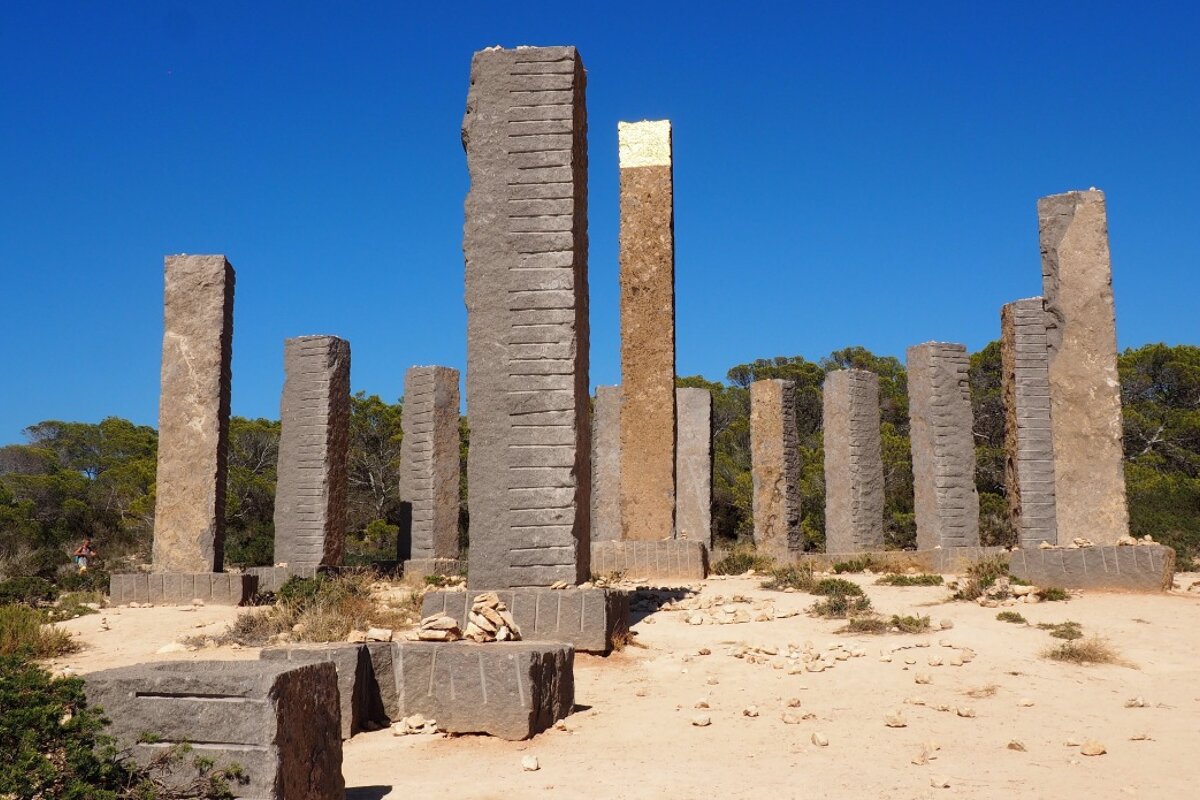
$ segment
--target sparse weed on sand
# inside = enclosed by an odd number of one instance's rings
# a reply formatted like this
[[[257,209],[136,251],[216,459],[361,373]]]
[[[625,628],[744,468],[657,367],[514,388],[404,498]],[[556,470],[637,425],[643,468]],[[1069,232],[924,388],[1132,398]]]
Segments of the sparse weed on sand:
[[[861,573],[876,568],[876,562],[872,556],[863,556],[843,562],[837,562],[832,565],[832,571],[837,574],[850,573]]]
[[[943,576],[936,574],[893,574],[882,576],[876,583],[882,585],[903,587],[920,586],[941,586],[944,582]]]
[[[966,577],[960,582],[958,590],[953,595],[954,600],[976,600],[1000,578],[1008,575],[1009,564],[1005,556],[994,556],[977,562],[969,566],[966,572]]]
[[[726,556],[715,563],[712,567],[713,574],[722,575],[740,575],[752,570],[761,572],[771,570],[774,566],[774,560],[768,556],[757,553],[752,545],[744,544],[738,544],[731,549]]]
[[[1123,663],[1116,650],[1105,640],[1096,636],[1085,639],[1079,639],[1068,641],[1043,651],[1043,657],[1056,661],[1080,665],[1107,664],[1119,664]]]
[[[996,619],[1003,622],[1015,624],[1028,624],[1027,620],[1020,613],[1013,611],[1001,611],[996,615]]]
[[[1048,631],[1052,637],[1070,641],[1083,638],[1082,626],[1079,623],[1071,621],[1067,621],[1062,623],[1040,623],[1036,626],[1040,629]]]
[[[815,584],[812,567],[808,565],[790,565],[772,570],[770,578],[761,583],[762,589],[781,591],[789,588],[798,591],[811,591]]]

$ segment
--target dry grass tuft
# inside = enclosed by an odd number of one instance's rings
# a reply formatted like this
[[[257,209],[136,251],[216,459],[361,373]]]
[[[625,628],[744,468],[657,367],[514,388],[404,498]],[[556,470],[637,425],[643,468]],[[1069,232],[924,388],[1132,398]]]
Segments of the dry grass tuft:
[[[968,696],[975,699],[983,699],[995,696],[999,688],[997,684],[988,684],[983,686],[970,689],[963,692]]]
[[[1042,653],[1043,657],[1057,661],[1080,665],[1107,664],[1119,664],[1124,663],[1115,649],[1106,640],[1094,636],[1087,639],[1070,640],[1048,649]]]

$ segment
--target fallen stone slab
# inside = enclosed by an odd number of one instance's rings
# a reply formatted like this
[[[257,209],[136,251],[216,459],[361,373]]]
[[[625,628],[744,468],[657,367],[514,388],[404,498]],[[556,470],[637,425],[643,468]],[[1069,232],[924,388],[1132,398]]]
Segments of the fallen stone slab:
[[[629,631],[629,594],[613,589],[571,587],[560,590],[537,587],[526,588],[493,590],[512,615],[525,641],[535,642],[544,641],[569,643],[580,652],[606,654],[612,650],[615,642],[623,641]],[[474,598],[487,590],[434,590],[426,594],[423,602],[422,617],[444,614],[456,620],[465,631],[468,612]]]
[[[195,598],[214,605],[244,605],[251,601],[259,588],[257,575],[238,573],[127,573],[111,575],[109,595],[112,604],[121,605],[134,602],[157,604],[190,604]]]
[[[239,764],[250,778],[249,783],[232,787],[235,797],[271,800],[341,800],[344,796],[336,669],[330,662],[299,665],[283,662],[243,661],[237,662],[203,661],[154,663],[87,674],[85,690],[89,705],[101,707],[109,721],[106,731],[139,762],[146,763],[172,744],[189,743],[197,754],[213,759],[218,767]],[[178,783],[196,776],[187,758],[166,780]]]
[[[658,541],[596,541],[591,544],[592,569],[595,574],[604,575],[615,572],[633,576],[662,579],[697,580],[706,578],[708,573],[708,552],[704,544],[698,541],[673,539]]]
[[[482,733],[510,740],[524,740],[546,729],[572,713],[574,707],[573,648],[567,644],[542,642],[497,642],[482,644],[463,642],[395,642],[393,646],[394,678],[400,711],[397,719],[417,714],[436,720],[438,729],[453,733]]]
[[[295,664],[332,663],[336,669],[339,698],[341,738],[345,740],[360,732],[377,729],[387,724],[397,712],[394,682],[392,675],[392,652],[390,643],[338,643],[309,643],[266,648],[259,653],[262,660],[287,662]]]
[[[1142,545],[1138,546],[1096,546],[1075,548],[1025,549],[1014,551],[1010,559],[1010,573],[1016,577],[1041,587],[1057,587],[1071,589],[1114,590],[1145,592],[1165,591],[1170,589],[1175,571],[1175,550],[1161,545]]]

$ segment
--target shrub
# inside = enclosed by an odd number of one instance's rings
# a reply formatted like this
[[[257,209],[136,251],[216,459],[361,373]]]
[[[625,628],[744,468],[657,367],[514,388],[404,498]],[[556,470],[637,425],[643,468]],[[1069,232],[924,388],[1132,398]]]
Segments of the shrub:
[[[1051,648],[1043,652],[1043,656],[1052,660],[1082,665],[1096,664],[1119,663],[1120,659],[1113,647],[1104,640],[1096,636],[1085,640],[1071,640]]]
[[[44,616],[48,622],[60,622],[99,612],[85,604],[103,604],[105,597],[97,592],[70,592],[60,596],[58,602],[53,606],[43,609]]]
[[[9,604],[20,603],[31,606],[52,602],[57,598],[58,590],[51,582],[43,578],[31,576],[19,576],[0,582],[0,604]]]
[[[859,585],[846,579],[836,578],[825,578],[816,582],[809,591],[813,594],[825,596],[841,595],[846,596],[863,596],[864,592]]]
[[[978,598],[1000,578],[1008,575],[1008,560],[1003,556],[994,556],[974,563],[968,567],[966,576],[952,598],[958,600],[974,600]]]
[[[110,574],[103,570],[91,568],[83,572],[73,568],[68,571],[62,572],[56,577],[56,582],[60,590],[64,592],[97,592],[101,594],[106,594],[110,584]]]
[[[1083,637],[1082,628],[1079,623],[1071,621],[1053,624],[1049,623],[1038,623],[1037,628],[1048,631],[1052,637],[1067,640],[1076,640]]]
[[[1003,622],[1015,624],[1027,624],[1027,620],[1020,613],[1012,611],[1003,611],[996,614],[996,619]]]
[[[891,626],[899,629],[901,632],[913,634],[926,632],[930,629],[931,623],[929,616],[893,615],[890,621]]]
[[[836,633],[877,634],[887,633],[891,627],[889,622],[880,616],[873,614],[867,614],[849,619],[847,625],[837,630]]]
[[[1064,589],[1056,587],[1049,587],[1051,588],[1039,589],[1038,593],[1043,601],[1068,601],[1071,595]]]
[[[762,589],[775,590],[782,590],[788,588],[801,591],[810,591],[814,585],[812,566],[807,565],[790,565],[771,570],[771,578],[761,583]]]
[[[917,586],[937,586],[943,584],[943,576],[936,574],[919,574],[915,575],[899,574],[890,574],[882,577],[877,581],[877,585],[902,586],[900,587]]]
[[[14,655],[36,659],[49,658],[73,652],[79,649],[79,645],[68,632],[45,624],[46,620],[42,612],[24,605],[11,604],[0,606],[0,656]]]
[[[874,568],[876,565],[874,558],[868,555],[856,558],[843,562],[838,562],[832,565],[832,571],[837,574],[850,573],[861,573]]]
[[[832,594],[813,604],[809,610],[810,615],[826,618],[848,618],[869,612],[871,608],[870,599],[864,596],[853,596],[845,594]]]
[[[774,564],[773,560],[768,556],[757,553],[751,545],[735,545],[726,556],[715,563],[712,567],[712,573],[720,575],[740,575],[750,570],[761,571],[767,571],[773,568]]]

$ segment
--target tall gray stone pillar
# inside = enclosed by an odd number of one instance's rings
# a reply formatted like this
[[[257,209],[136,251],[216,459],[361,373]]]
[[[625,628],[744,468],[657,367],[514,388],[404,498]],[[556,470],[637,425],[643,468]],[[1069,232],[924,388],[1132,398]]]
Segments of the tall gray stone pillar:
[[[475,53],[462,135],[472,184],[467,198],[464,245],[468,323],[467,407],[472,435],[468,464],[470,521],[469,585],[491,589],[548,586],[562,580],[574,585],[588,580],[590,549],[590,397],[588,380],[587,163],[585,71],[574,47],[527,47],[509,50],[494,48]]]
[[[592,440],[591,541],[616,541],[621,539],[620,498],[620,434],[621,386],[598,386],[593,409]]]
[[[622,405],[620,476],[622,539],[654,541],[672,538],[675,528],[675,321],[673,212],[673,183],[670,121],[619,122],[618,129],[620,177],[620,278]]]
[[[801,528],[801,498],[799,488],[800,470],[794,382],[782,380],[762,380],[751,383],[751,412],[750,419],[753,495],[754,539],[757,551],[786,563],[803,550],[803,536]]]
[[[408,530],[401,530],[401,536],[410,542],[410,558],[418,560],[457,559],[460,479],[459,388],[459,371],[445,366],[413,366],[406,371],[402,427],[400,478],[400,500],[409,505]]]
[[[1049,196],[1038,201],[1038,211],[1046,309],[1051,318],[1048,334],[1052,434],[1055,458],[1055,489],[1058,538],[1064,542],[1080,536],[1102,545],[1112,545],[1129,532],[1123,462],[1121,398],[1117,361],[1114,302],[1104,194],[1096,189]]]
[[[350,342],[334,336],[304,336],[284,341],[285,380],[281,403],[281,431],[274,516],[275,532],[275,564],[296,567],[336,565],[342,564],[348,488],[347,462],[349,443],[350,399]]]
[[[676,462],[676,538],[700,542],[711,549],[712,543],[711,519],[713,458],[712,453],[712,396],[709,390],[701,388],[676,388],[677,427]]]
[[[907,374],[910,411],[910,434],[914,481],[914,501],[918,550],[939,547],[977,547],[979,543],[979,502],[975,480],[976,467],[969,379],[969,359],[965,345],[932,342],[910,347],[907,352]]]
[[[164,329],[160,403],[153,562],[155,572],[212,573],[223,569],[227,439],[230,405],[233,304],[235,276],[233,268],[223,255],[178,255],[165,258]]]
[[[825,378],[823,399],[824,469],[826,489],[826,553],[849,553],[883,549],[883,532],[884,486],[881,448],[879,390],[878,376],[866,370],[848,369],[830,372]]]
[[[1002,388],[1005,413],[1005,479],[1009,518],[1022,548],[1036,547],[1042,542],[1057,544],[1055,500],[1054,457],[1051,424],[1051,407],[1048,366],[1047,318],[1042,297],[1017,300],[1001,308],[1001,331]]]

